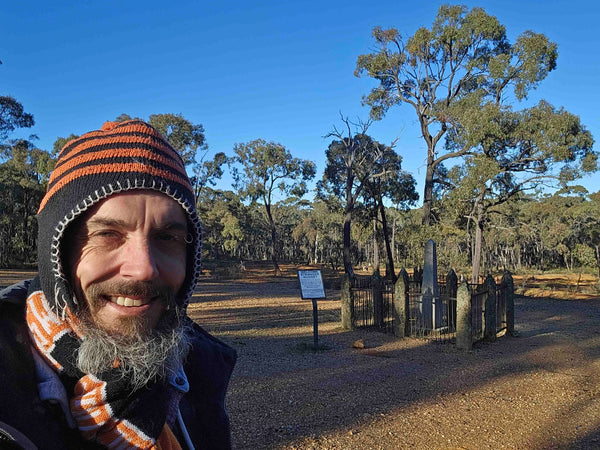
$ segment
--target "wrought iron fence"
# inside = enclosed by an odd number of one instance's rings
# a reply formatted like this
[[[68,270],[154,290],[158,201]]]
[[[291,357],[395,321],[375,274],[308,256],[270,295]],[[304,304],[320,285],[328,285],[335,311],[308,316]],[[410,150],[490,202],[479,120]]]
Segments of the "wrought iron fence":
[[[474,342],[481,340],[484,336],[485,324],[485,302],[487,295],[487,286],[483,284],[479,285],[474,285],[470,286],[471,292],[471,315],[472,337]]]
[[[504,283],[500,283],[496,288],[496,333],[501,332],[507,328],[506,300],[506,293],[507,287]]]
[[[409,278],[406,286],[408,299],[406,318],[408,322],[407,331],[411,336],[421,337],[444,343],[455,341],[457,329],[457,276],[453,274],[452,280],[447,281],[446,277],[440,277],[438,281],[439,294],[423,301],[422,284],[420,277]],[[354,276],[350,283],[350,290],[352,314],[355,327],[373,327],[391,333],[395,331],[394,322],[394,296],[395,286],[390,280],[375,276]],[[506,296],[506,286],[503,282],[497,286],[493,280],[483,284],[469,284],[472,338],[472,343],[481,340],[485,337],[486,299],[491,288],[496,295],[495,311],[496,333],[507,328]]]
[[[352,315],[355,321],[355,326],[362,327],[375,326],[373,295],[372,282],[372,276],[362,276],[356,275],[351,279],[350,294],[352,298],[351,307],[353,308]]]

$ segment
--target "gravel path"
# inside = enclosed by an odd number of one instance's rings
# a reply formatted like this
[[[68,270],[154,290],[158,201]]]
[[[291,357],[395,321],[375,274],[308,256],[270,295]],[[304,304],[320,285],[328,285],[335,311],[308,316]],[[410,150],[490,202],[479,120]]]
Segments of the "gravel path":
[[[204,326],[238,350],[239,358],[227,401],[232,421],[234,444],[237,449],[346,449],[449,448],[472,449],[502,448],[541,449],[553,448],[584,449],[600,447],[600,300],[561,300],[516,298],[516,327],[519,337],[503,337],[493,344],[478,344],[472,352],[464,353],[447,344],[434,344],[418,339],[397,340],[384,334],[363,330],[345,332],[339,328],[339,292],[327,291],[328,299],[319,302],[319,330],[321,351],[312,351],[312,302],[300,300],[297,284],[292,281],[256,283],[204,280],[189,313]],[[353,349],[351,343],[361,338],[367,347],[363,350]]]

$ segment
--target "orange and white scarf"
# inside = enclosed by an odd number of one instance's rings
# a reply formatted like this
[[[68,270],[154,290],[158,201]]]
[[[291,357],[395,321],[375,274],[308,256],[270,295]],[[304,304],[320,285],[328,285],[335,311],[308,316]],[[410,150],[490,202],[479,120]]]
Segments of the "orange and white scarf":
[[[172,432],[166,424],[166,412],[173,398],[166,382],[159,381],[136,391],[132,392],[127,379],[123,375],[118,363],[111,369],[97,375],[85,374],[76,367],[75,360],[81,339],[77,332],[77,318],[66,308],[64,320],[53,312],[45,296],[40,289],[29,294],[27,301],[26,319],[36,347],[58,374],[66,389],[70,400],[70,409],[80,431],[84,438],[100,443],[110,449],[151,449],[160,450],[181,448]]]

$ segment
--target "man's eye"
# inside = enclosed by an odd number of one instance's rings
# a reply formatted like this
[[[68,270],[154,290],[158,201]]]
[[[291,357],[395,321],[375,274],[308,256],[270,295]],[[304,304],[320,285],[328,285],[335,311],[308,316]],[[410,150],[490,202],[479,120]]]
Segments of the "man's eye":
[[[102,239],[119,239],[121,235],[117,232],[112,230],[102,230],[93,234],[93,237],[101,238]]]
[[[161,241],[165,241],[169,242],[178,241],[181,239],[178,235],[171,233],[159,233],[156,238]]]

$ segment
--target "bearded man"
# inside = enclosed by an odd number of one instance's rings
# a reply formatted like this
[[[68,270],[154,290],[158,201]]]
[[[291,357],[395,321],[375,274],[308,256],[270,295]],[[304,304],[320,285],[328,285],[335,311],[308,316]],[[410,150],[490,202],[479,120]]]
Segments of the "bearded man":
[[[193,191],[180,156],[156,130],[140,120],[108,124],[64,145],[38,210],[38,278],[7,288],[0,295],[0,448],[78,449],[91,448],[192,449],[231,448],[229,421],[225,408],[225,394],[236,357],[235,351],[206,332],[185,315],[200,269],[201,234]]]

